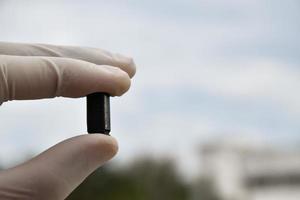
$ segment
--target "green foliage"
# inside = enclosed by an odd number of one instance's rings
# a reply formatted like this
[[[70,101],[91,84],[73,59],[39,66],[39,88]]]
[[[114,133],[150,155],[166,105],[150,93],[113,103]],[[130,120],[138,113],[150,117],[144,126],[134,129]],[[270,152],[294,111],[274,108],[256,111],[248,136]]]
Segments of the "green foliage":
[[[189,189],[181,180],[178,176],[174,168],[174,165],[170,162],[159,162],[151,160],[144,160],[135,162],[125,169],[112,171],[107,167],[101,168],[97,170],[82,183],[66,200],[82,200],[84,199],[95,200],[99,199],[104,200],[184,200],[188,199]]]

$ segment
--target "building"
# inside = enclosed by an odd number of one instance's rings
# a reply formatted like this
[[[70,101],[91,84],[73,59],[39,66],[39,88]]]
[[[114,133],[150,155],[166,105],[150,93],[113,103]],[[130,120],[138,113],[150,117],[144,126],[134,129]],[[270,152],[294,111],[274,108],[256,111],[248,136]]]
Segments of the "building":
[[[227,200],[300,200],[300,151],[290,151],[267,147],[261,144],[242,141],[221,140],[205,144],[201,149],[201,153],[203,170],[203,175],[211,179],[214,187],[222,199]]]

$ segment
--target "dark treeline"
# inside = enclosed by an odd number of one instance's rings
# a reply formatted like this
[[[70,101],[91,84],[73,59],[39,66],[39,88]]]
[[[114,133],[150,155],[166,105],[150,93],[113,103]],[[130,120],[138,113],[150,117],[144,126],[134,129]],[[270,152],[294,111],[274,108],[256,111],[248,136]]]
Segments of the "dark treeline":
[[[66,200],[138,200],[194,200],[198,199],[213,200],[218,200],[215,195],[209,182],[204,179],[201,179],[193,184],[185,183],[180,177],[176,171],[173,163],[169,161],[157,161],[150,159],[143,159],[132,163],[125,168],[111,170],[111,166],[107,165],[98,169],[85,180]]]

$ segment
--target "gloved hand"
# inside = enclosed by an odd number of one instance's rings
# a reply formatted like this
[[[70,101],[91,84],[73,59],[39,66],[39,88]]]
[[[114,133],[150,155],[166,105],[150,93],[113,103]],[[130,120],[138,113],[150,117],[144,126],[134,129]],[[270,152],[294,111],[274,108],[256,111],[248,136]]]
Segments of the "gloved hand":
[[[76,98],[85,96],[88,94],[96,92],[106,92],[114,96],[119,96],[126,92],[130,86],[130,78],[134,76],[135,72],[135,65],[132,59],[117,54],[113,54],[99,49],[64,46],[58,46],[39,44],[21,44],[0,42],[0,104],[9,100],[17,100],[51,98],[59,96]],[[112,137],[101,134],[86,134],[68,139],[54,146],[27,162],[18,166],[0,172],[0,199],[45,200],[56,200],[65,199],[90,173],[110,159],[117,153],[118,148],[116,140]]]

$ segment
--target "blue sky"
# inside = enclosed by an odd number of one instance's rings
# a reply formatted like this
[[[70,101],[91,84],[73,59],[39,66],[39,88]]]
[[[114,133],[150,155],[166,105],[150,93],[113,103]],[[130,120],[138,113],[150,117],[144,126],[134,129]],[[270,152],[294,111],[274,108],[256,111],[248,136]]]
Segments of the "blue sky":
[[[138,66],[138,72],[134,80],[131,91],[122,98],[117,98],[112,101],[113,119],[113,135],[120,140],[120,153],[115,160],[121,162],[146,153],[159,157],[166,154],[176,158],[183,168],[198,169],[196,146],[212,138],[229,137],[241,137],[258,139],[268,143],[279,143],[283,145],[294,145],[299,142],[300,96],[298,92],[300,87],[300,22],[300,3],[296,0],[279,1],[255,0],[222,0],[210,1],[206,0],[140,1],[136,0],[118,1],[97,1],[93,0],[79,1],[47,1],[30,0],[22,2],[15,0],[1,0],[0,5],[0,25],[1,29],[0,40],[4,41],[49,43],[71,45],[93,46],[133,56]],[[58,98],[53,100],[17,102],[6,103],[1,107],[0,118],[0,159],[4,163],[10,163],[22,156],[21,152],[39,152],[61,140],[85,132],[85,99],[66,99]]]

